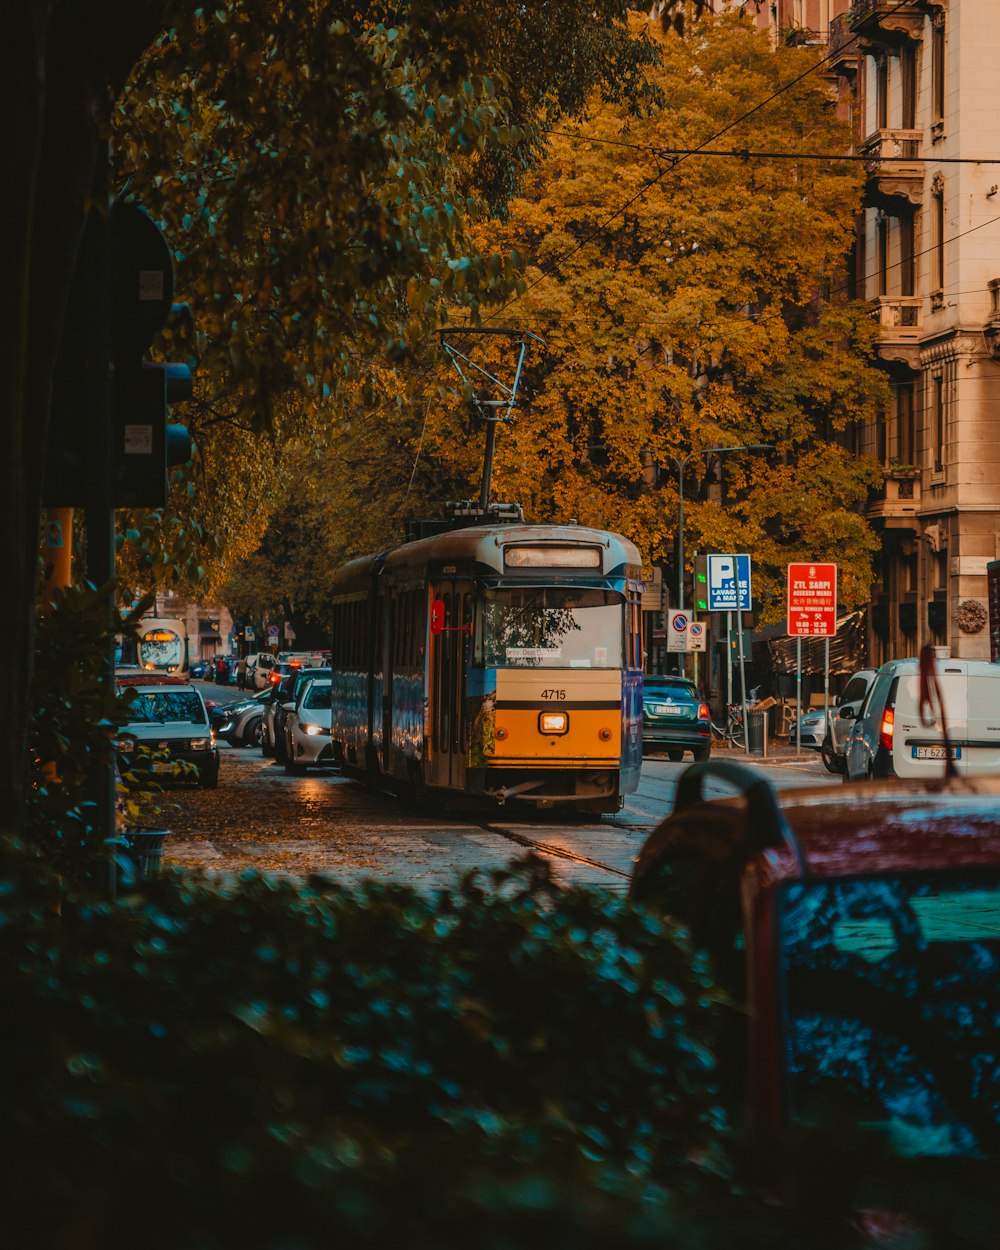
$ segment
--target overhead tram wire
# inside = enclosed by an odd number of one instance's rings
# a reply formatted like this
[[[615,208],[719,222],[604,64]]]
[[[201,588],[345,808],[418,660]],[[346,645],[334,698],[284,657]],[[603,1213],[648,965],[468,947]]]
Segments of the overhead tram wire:
[[[509,300],[483,320],[488,321],[492,320],[521,299],[548,277],[554,276],[559,270],[559,266],[600,235],[638,199],[691,156],[698,155],[711,144],[755,114],[840,54],[842,48],[836,53],[831,52],[709,137],[697,148],[688,150],[682,155],[670,158],[672,163],[650,180],[595,229],[562,255],[556,258],[547,270],[526,287],[525,291]],[[910,4],[913,0],[899,0],[898,4],[884,14],[883,18],[890,17]],[[858,42],[858,36],[854,34],[844,47]],[[586,141],[586,136],[581,136],[581,141]]]
[[[979,165],[1000,164],[1000,158],[958,157],[932,158],[900,156],[876,156],[860,154],[813,153],[769,151],[753,151],[749,149],[720,150],[699,148],[691,149],[632,143],[621,140],[600,139],[594,137],[574,134],[568,131],[552,131],[551,133],[578,143],[592,143],[609,146],[616,146],[670,158],[677,156],[686,158],[692,156],[732,158],[745,161],[754,159],[773,160],[891,164],[895,163],[912,164],[925,162],[937,165]]]

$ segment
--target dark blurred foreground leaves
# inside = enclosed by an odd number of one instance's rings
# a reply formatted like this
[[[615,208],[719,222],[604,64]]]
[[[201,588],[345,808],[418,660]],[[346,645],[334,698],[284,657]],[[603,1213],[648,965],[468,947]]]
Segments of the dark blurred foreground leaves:
[[[924,1187],[921,1231],[897,1213],[899,1198],[873,1170],[879,1162],[850,1134],[837,1128],[793,1142],[795,1164],[761,1193],[749,1181],[748,1153],[726,1126],[712,1056],[725,1005],[682,931],[603,892],[554,891],[543,864],[530,859],[487,881],[473,876],[437,895],[373,883],[353,891],[318,878],[303,885],[251,876],[226,889],[189,876],[170,876],[109,904],[58,894],[40,862],[5,844],[0,851],[0,979],[4,1003],[0,1099],[4,1113],[0,1207],[13,1246],[88,1250],[244,1247],[574,1247],[850,1247],[874,1244],[913,1248],[993,1245],[994,1207],[985,1194],[970,1199]],[[863,1198],[887,1210],[877,1244],[858,1224],[853,1208]]]

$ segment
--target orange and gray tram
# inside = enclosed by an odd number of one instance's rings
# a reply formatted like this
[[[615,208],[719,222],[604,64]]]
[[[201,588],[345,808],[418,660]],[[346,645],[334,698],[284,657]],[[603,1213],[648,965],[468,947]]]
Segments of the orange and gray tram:
[[[505,524],[453,530],[414,541],[388,552],[351,561],[335,574],[332,591],[332,740],[335,757],[346,772],[387,786],[441,796],[462,795],[500,803],[514,799],[544,807],[565,805],[588,811],[615,812],[638,783],[642,754],[641,560],[635,546],[620,535],[578,526]]]

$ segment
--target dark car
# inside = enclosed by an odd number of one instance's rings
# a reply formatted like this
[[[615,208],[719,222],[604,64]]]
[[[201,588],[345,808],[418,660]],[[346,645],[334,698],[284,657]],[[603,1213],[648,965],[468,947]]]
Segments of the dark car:
[[[708,760],[711,750],[711,731],[710,710],[694,683],[682,677],[647,675],[644,680],[643,695],[643,750],[665,750],[670,760],[680,762],[685,751],[691,751],[696,761]]]
[[[296,703],[300,692],[306,682],[318,677],[329,678],[332,674],[330,668],[305,667],[293,663],[289,672],[282,677],[280,682],[274,683],[268,693],[270,698],[264,701],[264,712],[260,742],[262,755],[275,758],[280,762],[286,762],[286,746],[285,723],[287,716],[285,705]]]
[[[262,691],[257,694],[228,703],[214,703],[207,701],[210,717],[217,736],[235,746],[260,746],[265,702],[271,692]]]
[[[717,979],[733,1001],[720,1076],[733,1109],[744,1106],[754,1127],[772,1141],[793,1121],[816,1122],[833,1106],[879,1134],[897,1155],[939,1159],[995,1155],[1000,1145],[1000,934],[1000,778],[964,779],[960,782],[888,781],[846,790],[840,785],[776,792],[755,770],[736,762],[714,761],[689,768],[680,778],[674,810],[644,844],[632,874],[630,897],[678,920],[710,957]],[[729,783],[739,791],[734,797],[705,801],[704,783]]]

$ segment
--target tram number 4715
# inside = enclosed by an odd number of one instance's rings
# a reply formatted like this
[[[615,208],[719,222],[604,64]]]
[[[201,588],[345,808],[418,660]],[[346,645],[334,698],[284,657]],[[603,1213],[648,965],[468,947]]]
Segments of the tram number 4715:
[[[544,700],[553,700],[557,701],[566,699],[566,693],[565,689],[546,689],[541,692],[541,698]]]

